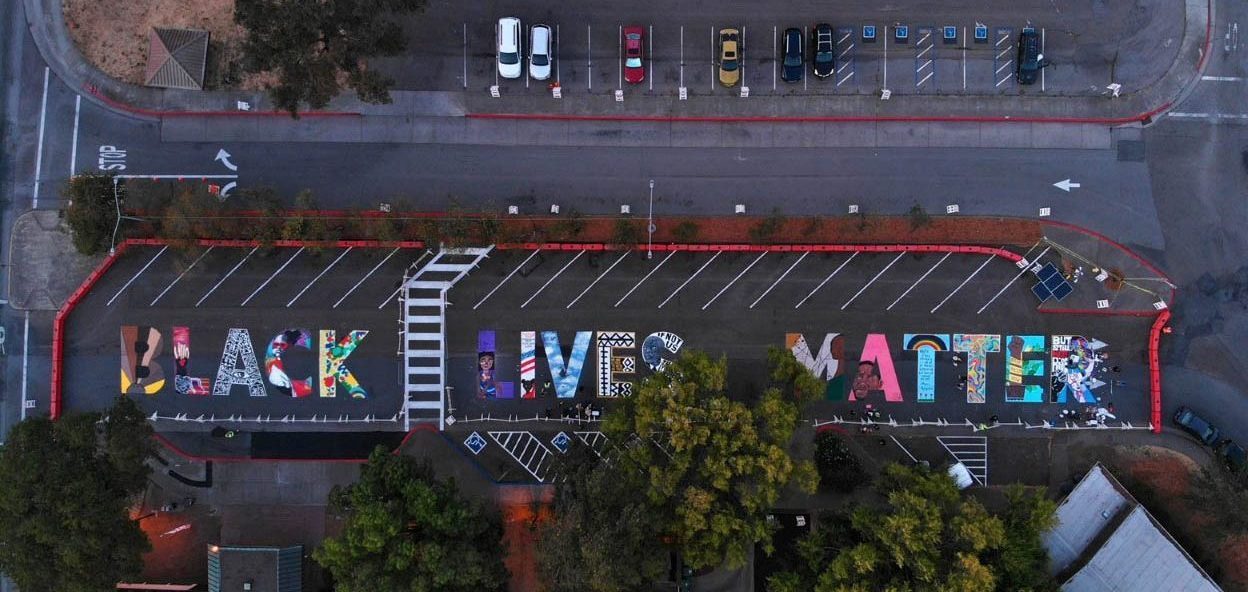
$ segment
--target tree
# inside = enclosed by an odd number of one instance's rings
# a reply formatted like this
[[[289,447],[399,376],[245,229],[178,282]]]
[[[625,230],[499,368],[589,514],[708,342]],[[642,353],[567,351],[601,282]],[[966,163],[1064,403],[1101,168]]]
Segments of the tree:
[[[502,562],[501,525],[496,515],[486,513],[481,506],[463,498],[452,480],[438,480],[429,465],[408,456],[392,454],[378,446],[362,468],[359,481],[344,488],[336,487],[330,493],[330,510],[347,518],[342,535],[325,539],[322,546],[314,551],[313,558],[331,573],[338,592],[415,591],[467,592],[504,590],[508,574]]]
[[[604,420],[604,430],[613,442],[630,444],[619,446],[611,465],[642,473],[640,490],[657,517],[660,532],[675,542],[687,564],[697,569],[726,563],[734,568],[743,565],[753,544],[760,543],[770,553],[772,532],[765,518],[785,486],[794,483],[813,493],[818,480],[811,462],[795,462],[786,451],[798,420],[798,407],[776,387],[769,388],[750,404],[730,399],[726,392],[727,360],[713,360],[704,353],[688,350],[661,371],[642,380],[635,395],[625,399]]]
[[[568,477],[557,488],[554,506],[554,518],[542,528],[538,541],[539,569],[551,592],[623,592],[651,590],[651,583],[661,577],[667,565],[667,553],[659,543],[657,517],[637,491],[644,485],[641,471],[621,471],[602,461],[584,446],[574,446],[569,452],[569,460],[563,473]]]
[[[152,451],[151,430],[133,402],[122,396],[104,416],[96,413],[70,414],[55,422],[45,417],[31,417],[14,426],[0,454],[0,568],[25,592],[89,592],[114,588],[118,581],[137,579],[142,569],[142,554],[150,550],[150,543],[128,511],[134,498],[144,490],[149,469],[145,464]]]
[[[65,199],[69,200],[66,217],[75,249],[83,255],[93,255],[107,251],[112,244],[114,230],[118,220],[116,200],[120,198],[119,194],[115,196],[114,176],[95,172],[76,175],[68,180],[62,192]]]
[[[843,439],[833,432],[825,431],[817,434],[815,438],[815,462],[820,478],[820,485],[834,491],[848,492],[865,483],[869,477],[858,458]]]
[[[991,515],[976,499],[962,497],[951,479],[942,472],[893,464],[886,467],[875,486],[880,499],[833,514],[820,516],[816,529],[798,544],[801,566],[772,576],[778,591],[796,581],[799,588],[821,592],[837,590],[916,590],[993,591],[1050,590],[1055,588],[1046,571],[1047,557],[1038,539],[1054,522],[1055,505],[1040,494],[1028,495],[1020,486],[1007,489],[1009,506],[1001,517]]]
[[[304,103],[314,109],[324,108],[341,90],[341,81],[354,90],[361,101],[374,104],[390,103],[389,89],[394,82],[369,66],[369,57],[398,55],[407,46],[401,27],[387,18],[416,12],[424,8],[424,0],[236,0],[234,20],[248,31],[243,48],[245,70],[252,73],[269,72],[276,75],[277,83],[269,88],[270,97],[278,108],[297,116],[300,105]]]

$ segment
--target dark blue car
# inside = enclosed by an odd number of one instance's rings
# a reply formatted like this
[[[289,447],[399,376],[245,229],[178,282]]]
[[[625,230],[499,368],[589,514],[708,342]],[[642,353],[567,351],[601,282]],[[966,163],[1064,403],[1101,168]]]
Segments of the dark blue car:
[[[801,31],[796,28],[789,28],[784,31],[783,60],[782,78],[787,82],[798,82],[803,79],[804,69],[804,39]]]
[[[1221,435],[1220,430],[1185,406],[1179,406],[1173,418],[1174,423],[1208,446],[1214,446],[1219,442]]]

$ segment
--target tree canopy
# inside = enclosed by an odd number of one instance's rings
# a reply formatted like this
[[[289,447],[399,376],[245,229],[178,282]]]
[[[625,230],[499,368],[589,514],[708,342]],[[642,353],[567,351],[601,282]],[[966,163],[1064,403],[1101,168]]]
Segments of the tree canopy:
[[[604,420],[603,431],[617,444],[611,465],[621,471],[636,471],[640,476],[637,494],[643,497],[656,517],[659,533],[675,543],[686,563],[696,569],[724,564],[734,567],[743,566],[754,543],[771,548],[771,530],[766,517],[787,485],[794,483],[813,493],[818,480],[812,463],[793,461],[787,449],[797,424],[799,409],[791,393],[786,394],[783,386],[770,387],[750,402],[732,400],[727,393],[727,360],[713,360],[704,353],[688,350],[661,371],[642,380],[633,396],[623,400]]]
[[[142,554],[150,549],[150,543],[128,511],[135,496],[144,490],[150,469],[145,463],[152,452],[151,428],[133,401],[122,396],[104,416],[96,413],[70,414],[55,422],[45,417],[29,418],[15,425],[0,453],[0,568],[25,592],[92,592],[114,588],[118,581],[137,579],[142,569]]]
[[[111,174],[95,173],[86,173],[72,176],[66,183],[61,195],[70,202],[66,212],[66,219],[75,248],[80,254],[93,255],[107,251],[112,243],[114,229],[117,222],[117,206],[114,193],[114,178]]]
[[[1045,569],[1047,559],[1039,536],[1053,525],[1055,505],[1040,494],[1028,495],[1020,487],[1007,490],[1009,507],[1003,516],[993,516],[976,499],[962,496],[951,479],[942,472],[894,464],[887,466],[875,484],[880,500],[858,505],[846,511],[821,516],[817,528],[798,544],[799,567],[771,576],[767,589],[771,592],[813,590],[817,592],[893,590],[900,591],[951,591],[972,592],[1048,590],[1055,588]]]
[[[486,512],[479,504],[463,498],[452,480],[437,480],[430,466],[408,456],[391,454],[379,446],[362,468],[359,481],[344,488],[335,487],[330,493],[330,510],[347,518],[342,534],[327,539],[313,554],[314,559],[332,574],[337,592],[477,592],[500,591],[506,587],[507,573],[502,560],[502,529],[498,516]]]
[[[355,90],[360,100],[373,104],[390,103],[389,89],[394,82],[369,66],[368,58],[397,55],[406,48],[406,41],[399,25],[387,18],[422,10],[425,0],[236,0],[234,20],[248,31],[243,45],[244,67],[249,72],[269,72],[275,74],[278,82],[269,88],[270,97],[278,108],[296,115],[302,103],[316,109],[324,107],[340,92],[343,83]]]

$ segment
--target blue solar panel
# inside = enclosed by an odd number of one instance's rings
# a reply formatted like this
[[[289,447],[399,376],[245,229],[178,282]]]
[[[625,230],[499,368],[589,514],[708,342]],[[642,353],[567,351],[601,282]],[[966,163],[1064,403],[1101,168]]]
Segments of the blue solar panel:
[[[1051,276],[1047,279],[1043,281],[1044,285],[1052,291],[1056,291],[1057,287],[1067,282],[1065,280],[1060,274],[1056,274]]]
[[[1038,283],[1033,286],[1032,291],[1041,302],[1048,300],[1052,295],[1051,291],[1042,283]]]
[[[1052,295],[1056,300],[1060,301],[1070,294],[1073,290],[1073,287],[1068,282],[1062,282],[1058,287],[1052,290]]]
[[[1037,273],[1038,278],[1042,281],[1046,281],[1053,276],[1058,274],[1056,267],[1052,263],[1048,263],[1040,269]]]

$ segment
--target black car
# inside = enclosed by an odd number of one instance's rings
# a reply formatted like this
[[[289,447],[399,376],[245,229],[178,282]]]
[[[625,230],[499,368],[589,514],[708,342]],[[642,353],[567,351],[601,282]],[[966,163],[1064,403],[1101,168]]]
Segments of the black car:
[[[797,82],[802,80],[804,72],[804,43],[803,36],[800,30],[796,28],[789,28],[784,31],[783,62],[782,78],[787,82]]]
[[[1208,446],[1214,446],[1219,442],[1221,435],[1220,430],[1185,406],[1179,406],[1173,418],[1174,423]]]
[[[814,48],[813,61],[813,69],[816,76],[822,78],[832,75],[835,70],[835,44],[833,36],[833,29],[830,24],[822,23],[815,26],[812,37],[812,44]]]
[[[1038,35],[1035,28],[1029,26],[1022,29],[1018,43],[1016,66],[1016,77],[1019,84],[1025,85],[1034,84],[1037,80],[1040,70],[1044,67],[1043,56],[1040,52]]]
[[[1221,453],[1224,461],[1231,470],[1235,471],[1243,471],[1248,465],[1248,454],[1243,447],[1231,440],[1227,440],[1222,448]]]

